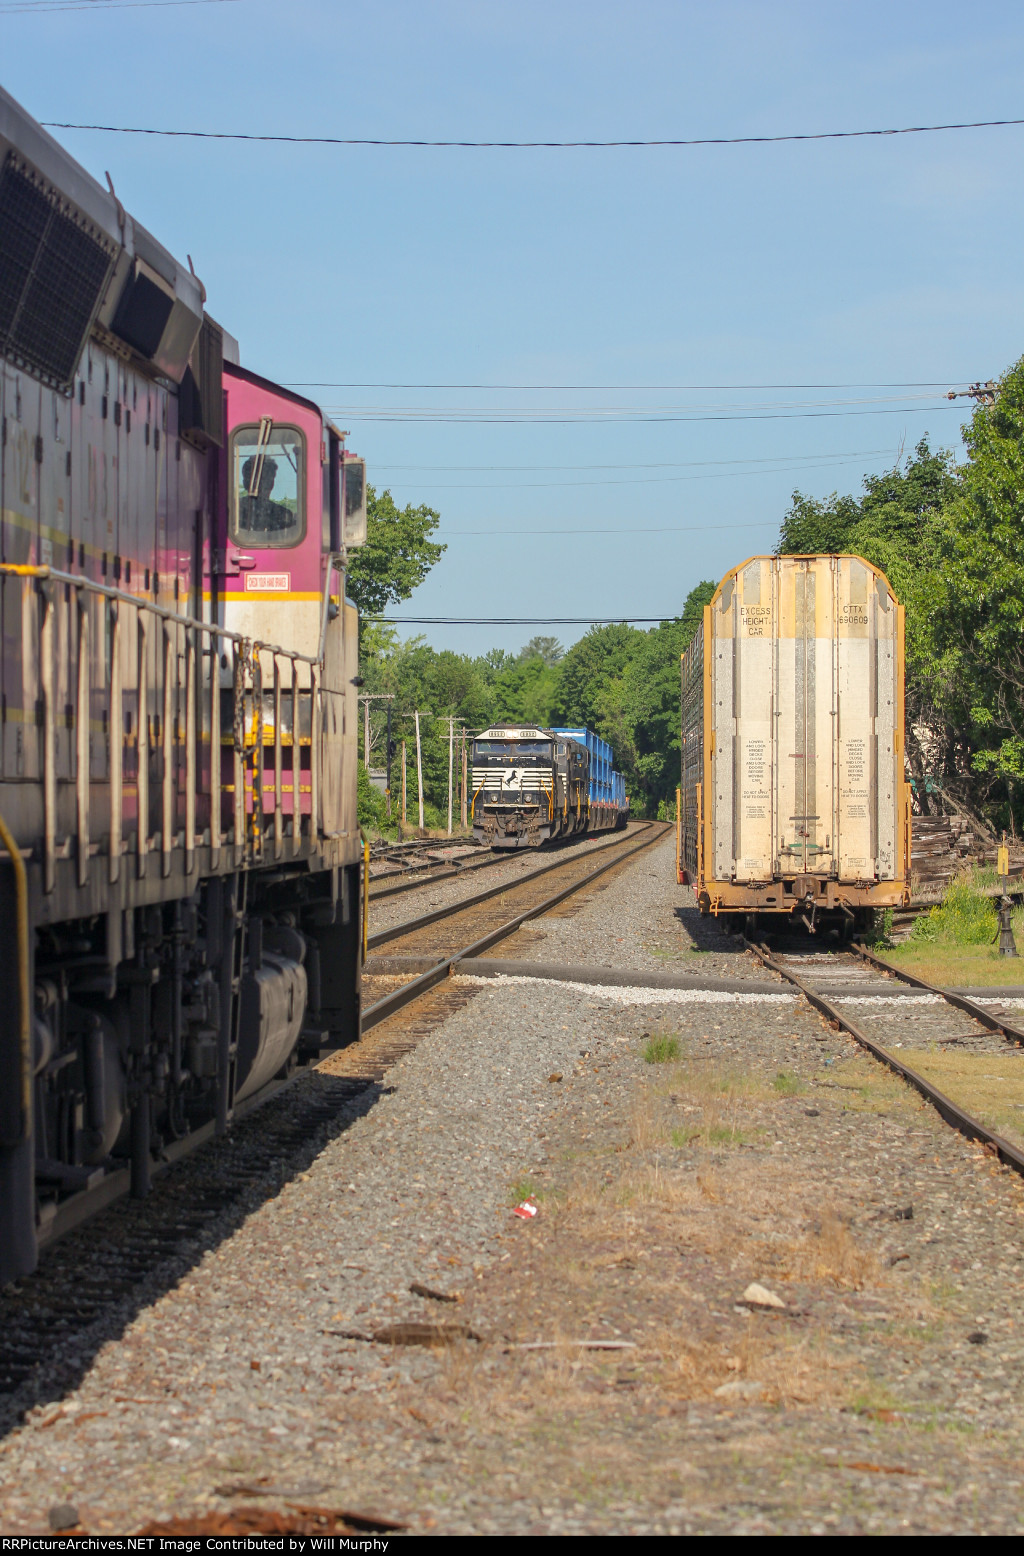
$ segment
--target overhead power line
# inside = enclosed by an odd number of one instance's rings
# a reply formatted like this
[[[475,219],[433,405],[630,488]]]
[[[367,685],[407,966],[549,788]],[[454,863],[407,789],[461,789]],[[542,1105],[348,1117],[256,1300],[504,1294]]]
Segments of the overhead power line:
[[[656,624],[679,619],[678,615],[669,612],[660,616],[618,616],[610,618],[585,617],[579,618],[490,618],[448,617],[394,617],[370,616],[364,613],[364,618],[389,624],[452,625],[510,625],[515,626],[538,625],[584,626],[614,624]]]
[[[101,11],[109,9],[137,8],[159,8],[171,6],[230,3],[240,3],[240,0],[38,0],[37,4],[29,0],[15,0],[14,4],[9,1],[0,5],[0,14],[29,14],[46,15],[58,12],[79,11]]]
[[[707,523],[684,526],[677,525],[653,527],[636,526],[626,520],[607,528],[589,526],[581,528],[558,528],[546,523],[543,528],[522,528],[516,520],[495,521],[501,528],[466,530],[442,530],[439,537],[443,540],[456,536],[491,536],[504,539],[526,535],[589,535],[612,534],[627,538],[637,534],[680,534],[698,532],[758,528],[779,528],[779,519],[771,519],[712,526]]]
[[[294,389],[383,389],[424,390],[583,391],[675,392],[801,390],[834,390],[860,388],[891,389],[935,389],[940,391],[953,380],[947,379],[917,382],[871,383],[704,384],[679,385],[593,384],[409,383],[376,382],[358,383],[298,381],[281,380],[284,386]]]
[[[692,461],[624,462],[605,464],[590,462],[580,465],[476,465],[464,466],[414,464],[408,465],[374,464],[375,472],[392,471],[487,472],[516,473],[547,471],[569,471],[675,469],[713,466],[760,465],[776,462],[781,459],[794,460],[841,460],[891,453],[891,448],[877,448],[869,450],[835,451],[818,454],[779,456],[761,456],[754,458]]]
[[[596,422],[591,418],[552,415],[540,417],[528,412],[517,415],[443,414],[433,410],[419,414],[365,413],[354,407],[326,407],[333,414],[338,414],[353,422],[390,424],[395,423],[486,425],[583,425],[644,424],[712,423],[753,420],[818,419],[825,417],[894,414],[900,415],[941,413],[956,410],[955,404],[940,403],[927,406],[871,407],[867,409],[768,412],[708,415],[671,414],[609,415]]]
[[[709,146],[756,145],[862,138],[876,138],[1001,127],[1021,126],[1024,119],[1014,118],[873,129],[823,131],[752,136],[597,140],[467,140],[318,136],[107,125],[59,121],[42,121],[47,128],[133,135],[311,145],[358,146],[389,148],[518,149],[545,149],[684,148]]]
[[[419,482],[388,483],[395,489],[420,490],[426,485],[430,491],[482,491],[550,489],[574,489],[582,487],[605,487],[613,485],[670,484],[691,481],[773,475],[788,473],[813,473],[859,463],[858,459],[844,460],[827,459],[820,463],[785,464],[774,468],[752,469],[731,469],[670,476],[602,478],[593,480],[546,482],[459,483],[450,485]]]

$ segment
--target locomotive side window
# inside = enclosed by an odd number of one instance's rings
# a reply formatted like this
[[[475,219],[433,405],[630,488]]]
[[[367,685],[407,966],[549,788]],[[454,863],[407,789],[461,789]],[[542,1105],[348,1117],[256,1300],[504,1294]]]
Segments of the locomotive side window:
[[[275,424],[268,416],[256,424],[238,427],[232,435],[230,456],[232,469],[230,532],[235,543],[257,547],[292,547],[302,540],[306,529],[305,478],[306,449],[304,435],[298,429]]]

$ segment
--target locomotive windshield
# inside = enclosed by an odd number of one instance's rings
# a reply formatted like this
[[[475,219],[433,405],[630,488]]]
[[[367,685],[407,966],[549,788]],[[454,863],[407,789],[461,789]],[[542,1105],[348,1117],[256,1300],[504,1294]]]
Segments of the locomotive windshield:
[[[291,547],[301,540],[305,532],[304,474],[305,456],[305,438],[299,430],[274,424],[265,417],[258,425],[242,426],[233,433],[231,441],[232,478],[231,537],[239,544],[261,547]]]
[[[474,761],[478,758],[496,757],[508,761],[519,761],[525,757],[536,757],[550,759],[552,752],[552,745],[550,741],[540,740],[477,740],[474,744]]]

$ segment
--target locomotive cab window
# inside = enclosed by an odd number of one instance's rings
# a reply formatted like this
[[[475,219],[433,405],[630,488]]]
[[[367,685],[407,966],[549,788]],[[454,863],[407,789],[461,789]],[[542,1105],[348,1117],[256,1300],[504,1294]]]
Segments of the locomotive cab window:
[[[230,533],[235,543],[257,547],[292,547],[302,540],[306,530],[305,495],[305,437],[299,429],[274,424],[268,416],[256,424],[237,427],[231,438],[231,500]]]
[[[474,758],[500,757],[506,761],[518,761],[525,757],[543,757],[550,758],[552,750],[550,741],[527,741],[477,740],[474,744]]]

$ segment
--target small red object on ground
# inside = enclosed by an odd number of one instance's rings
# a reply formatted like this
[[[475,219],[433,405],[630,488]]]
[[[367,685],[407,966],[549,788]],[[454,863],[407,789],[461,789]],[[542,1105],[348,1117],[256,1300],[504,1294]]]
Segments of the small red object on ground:
[[[536,1217],[538,1213],[538,1206],[530,1199],[526,1199],[513,1209],[513,1214],[521,1219],[528,1220]]]

